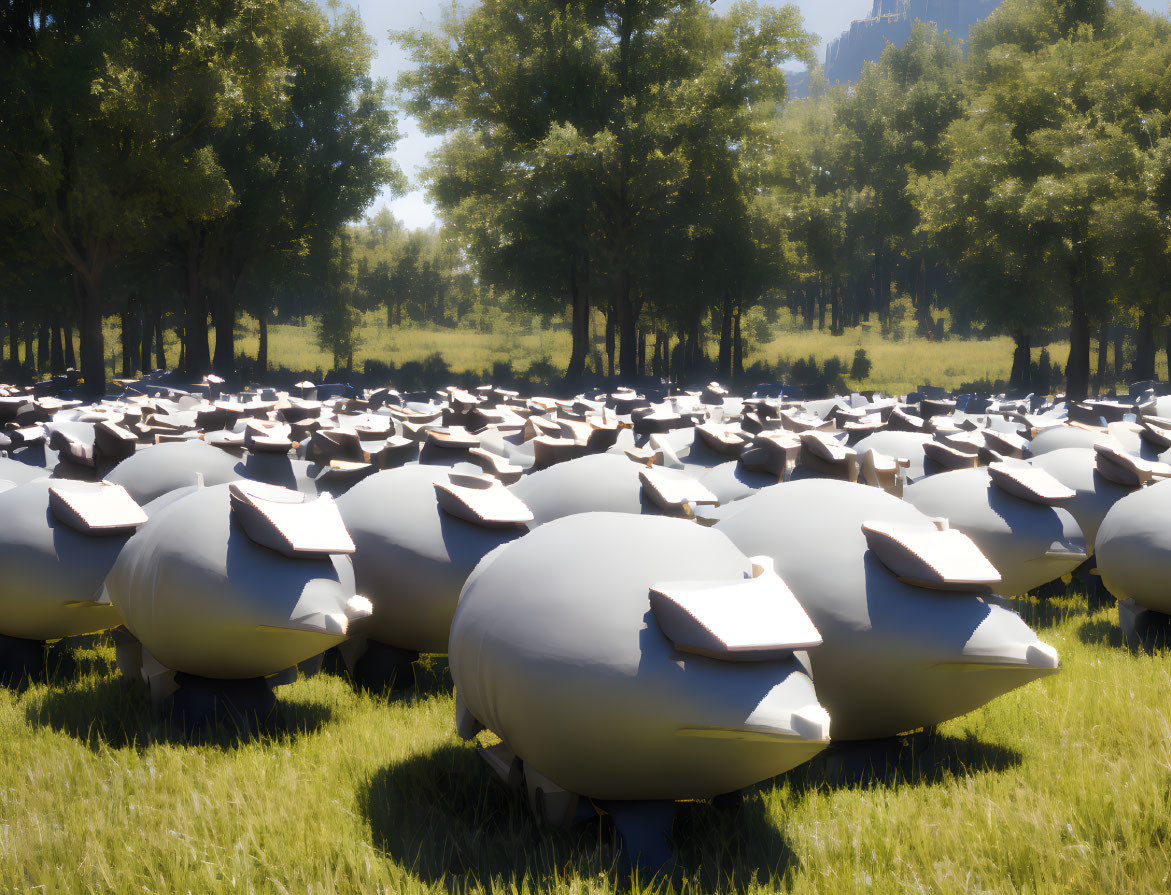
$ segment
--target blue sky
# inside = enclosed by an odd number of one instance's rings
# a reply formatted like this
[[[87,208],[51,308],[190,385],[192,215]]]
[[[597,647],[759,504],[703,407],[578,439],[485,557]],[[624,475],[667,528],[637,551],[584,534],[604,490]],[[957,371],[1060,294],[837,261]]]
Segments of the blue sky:
[[[392,81],[408,62],[399,48],[390,43],[388,31],[413,28],[438,19],[441,5],[453,0],[347,0],[359,9],[367,29],[377,41],[378,55],[374,63],[374,74]],[[417,182],[418,168],[424,164],[427,153],[438,145],[438,140],[422,135],[412,120],[400,114],[401,139],[393,155],[412,183],[412,192],[396,199],[384,197],[376,202],[374,208],[387,203],[394,214],[409,227],[426,227],[434,221],[434,214]],[[839,35],[852,20],[866,16],[872,7],[872,0],[796,0],[805,17],[807,27],[821,38],[820,57],[826,43]],[[1153,10],[1166,11],[1166,0],[1139,0],[1140,5]],[[735,0],[715,0],[715,9],[722,12],[730,8]]]

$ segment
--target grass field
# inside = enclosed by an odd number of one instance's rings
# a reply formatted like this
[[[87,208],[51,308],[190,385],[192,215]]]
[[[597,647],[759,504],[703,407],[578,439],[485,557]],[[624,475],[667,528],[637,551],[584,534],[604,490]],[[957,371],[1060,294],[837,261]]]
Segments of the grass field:
[[[821,363],[833,355],[841,359],[848,370],[856,349],[864,348],[873,365],[869,379],[847,381],[851,388],[904,394],[923,383],[956,390],[964,382],[1008,379],[1014,345],[1010,338],[927,340],[916,335],[913,320],[906,318],[898,328],[898,339],[883,335],[876,322],[848,329],[841,335],[805,329],[784,311],[764,338],[748,338],[745,366],[761,360],[774,366],[781,357],[790,362],[813,355]],[[542,329],[539,318],[502,317],[491,332],[421,326],[387,327],[383,313],[375,312],[364,315],[354,366],[360,370],[367,359],[401,364],[422,359],[438,351],[454,372],[488,373],[496,362],[507,362],[519,373],[543,358],[562,368],[570,352],[570,334],[563,326]],[[305,325],[270,324],[270,363],[290,369],[324,373],[333,367],[333,357],[317,345],[315,320],[308,318]],[[237,353],[255,357],[258,345],[257,321],[245,316],[237,328]],[[109,373],[120,373],[120,331],[115,317],[105,326]],[[1063,366],[1069,350],[1066,341],[1047,345],[1053,363]],[[167,353],[170,366],[178,362],[179,349],[173,333],[168,332]],[[601,317],[593,325],[595,347],[600,355],[605,350]],[[1157,370],[1160,377],[1167,378],[1166,356],[1159,352]],[[707,354],[715,357],[717,346],[710,341]]]
[[[189,743],[152,718],[143,693],[126,689],[114,670],[112,646],[100,637],[78,650],[77,673],[20,692],[0,690],[0,884],[14,892],[43,886],[45,891],[500,892],[504,893],[652,891],[713,892],[1164,892],[1171,888],[1171,655],[1131,653],[1121,645],[1115,609],[1090,612],[1083,597],[1021,603],[1023,616],[1062,654],[1062,673],[1018,690],[928,736],[890,741],[869,773],[844,773],[841,758],[825,757],[756,788],[735,813],[702,802],[683,805],[675,830],[678,867],[673,879],[636,883],[617,871],[611,828],[596,820],[569,832],[541,832],[520,800],[500,787],[453,732],[453,695],[444,660],[435,657],[417,665],[416,686],[400,695],[357,693],[344,678],[324,674],[281,689],[276,714],[259,737],[239,742],[226,734]]]

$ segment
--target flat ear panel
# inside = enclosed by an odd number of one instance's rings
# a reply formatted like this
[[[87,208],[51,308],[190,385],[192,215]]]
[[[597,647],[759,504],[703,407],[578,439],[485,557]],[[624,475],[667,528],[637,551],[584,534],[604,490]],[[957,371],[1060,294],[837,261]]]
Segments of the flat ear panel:
[[[70,461],[76,464],[93,468],[96,464],[94,454],[94,446],[92,442],[84,442],[60,430],[54,430],[49,437],[48,445],[52,449],[67,457]]]
[[[757,577],[728,581],[670,582],[654,585],[650,590],[650,601],[656,620],[663,632],[679,650],[728,661],[768,661],[787,657],[793,650],[814,647],[823,642],[820,633],[786,585],[774,571],[770,560],[753,566]]]
[[[1002,432],[992,429],[984,429],[983,433],[986,446],[1005,457],[1023,458],[1028,449],[1028,440],[1015,433]]]
[[[474,448],[469,451],[471,461],[480,467],[486,474],[495,478],[505,485],[509,485],[519,481],[523,473],[523,468],[510,462],[504,457],[482,448]]]
[[[426,432],[426,443],[430,446],[455,450],[466,450],[480,446],[479,438],[469,433],[464,427],[435,427]]]
[[[1021,464],[995,462],[988,465],[991,481],[1002,490],[1015,497],[1034,503],[1051,506],[1076,497],[1076,492],[1064,485],[1049,473],[1042,469]]]
[[[252,482],[233,482],[230,487],[232,513],[251,540],[292,558],[306,557],[313,558],[331,554],[349,554],[355,552],[355,546],[332,499],[328,495],[306,503],[302,494],[284,488]]]
[[[492,528],[511,528],[524,526],[535,518],[526,504],[495,479],[487,476],[452,474],[449,482],[435,482],[434,487],[438,504],[445,512],[476,525]]]
[[[46,441],[46,431],[42,426],[38,425],[33,426],[8,430],[5,434],[10,436],[15,444],[30,445]]]
[[[1171,448],[1171,420],[1156,417],[1144,416],[1140,421],[1141,429],[1140,433],[1144,440],[1160,450]]]
[[[719,500],[708,488],[701,483],[684,475],[667,473],[656,467],[649,467],[639,471],[643,494],[656,506],[667,512],[674,513],[681,511],[685,505],[698,504],[718,505]]]
[[[1137,488],[1159,479],[1171,477],[1171,466],[1160,462],[1147,461],[1105,442],[1097,442],[1094,446],[1097,471],[1108,480],[1125,487]]]
[[[747,442],[741,435],[728,427],[710,423],[706,423],[696,427],[696,437],[706,446],[713,451],[730,456],[737,456],[745,449]]]
[[[49,489],[50,510],[58,521],[79,532],[91,535],[117,536],[130,534],[147,521],[147,515],[122,486],[103,482],[98,487],[74,490],[55,487]]]
[[[293,446],[290,437],[292,428],[286,424],[277,424],[259,425],[255,423],[249,423],[245,428],[243,433],[245,446],[252,452],[287,453]]]
[[[637,463],[648,466],[661,465],[663,458],[662,452],[649,447],[634,447],[624,449],[625,454],[628,458]]]
[[[909,466],[909,460],[891,457],[871,448],[863,455],[862,464],[862,478],[864,483],[870,486],[880,488],[898,497],[902,496],[905,476],[900,472]]]
[[[842,442],[831,436],[824,433],[810,431],[802,433],[800,437],[801,445],[815,457],[826,462],[835,463],[845,461],[853,451]]]
[[[862,529],[869,548],[889,571],[904,582],[935,590],[989,591],[1002,580],[1000,574],[969,537],[954,529],[927,531],[881,522],[863,522]]]
[[[949,470],[973,468],[978,464],[978,457],[974,454],[968,454],[940,442],[930,441],[923,444],[923,455],[945,469]]]

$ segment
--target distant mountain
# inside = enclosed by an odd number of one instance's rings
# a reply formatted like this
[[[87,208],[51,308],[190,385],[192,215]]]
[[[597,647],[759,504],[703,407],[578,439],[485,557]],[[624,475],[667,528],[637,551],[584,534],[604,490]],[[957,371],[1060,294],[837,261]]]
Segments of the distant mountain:
[[[877,61],[888,43],[900,46],[909,38],[913,23],[918,20],[935,23],[941,32],[949,31],[962,40],[967,41],[971,25],[984,19],[1000,5],[1003,0],[875,0],[869,17],[852,22],[849,28],[827,46],[823,71],[830,84],[850,83],[858,79],[865,61]],[[809,76],[807,72],[789,74],[790,95],[803,96],[808,94]]]

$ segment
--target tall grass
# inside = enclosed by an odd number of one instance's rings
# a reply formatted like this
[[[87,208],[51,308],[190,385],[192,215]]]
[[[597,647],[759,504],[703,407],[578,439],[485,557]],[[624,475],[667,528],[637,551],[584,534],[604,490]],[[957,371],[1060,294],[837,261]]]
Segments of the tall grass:
[[[144,695],[117,679],[109,642],[99,636],[78,649],[78,671],[24,691],[0,690],[0,885],[15,890],[356,892],[610,892],[631,890],[616,864],[611,827],[597,820],[564,833],[538,830],[521,799],[504,790],[453,732],[453,695],[444,660],[432,657],[418,666],[416,685],[400,695],[357,693],[345,679],[326,674],[280,689],[276,715],[257,738],[242,740],[224,734],[188,741],[151,716]],[[1021,602],[1022,613],[1062,654],[1063,670],[927,734],[887,742],[862,763],[857,750],[838,751],[753,789],[737,812],[702,803],[684,804],[674,830],[678,863],[673,879],[639,883],[634,890],[705,892],[1164,892],[1171,888],[1171,666],[1168,654],[1135,654],[1122,647],[1113,610],[1090,611],[1083,597]]]

